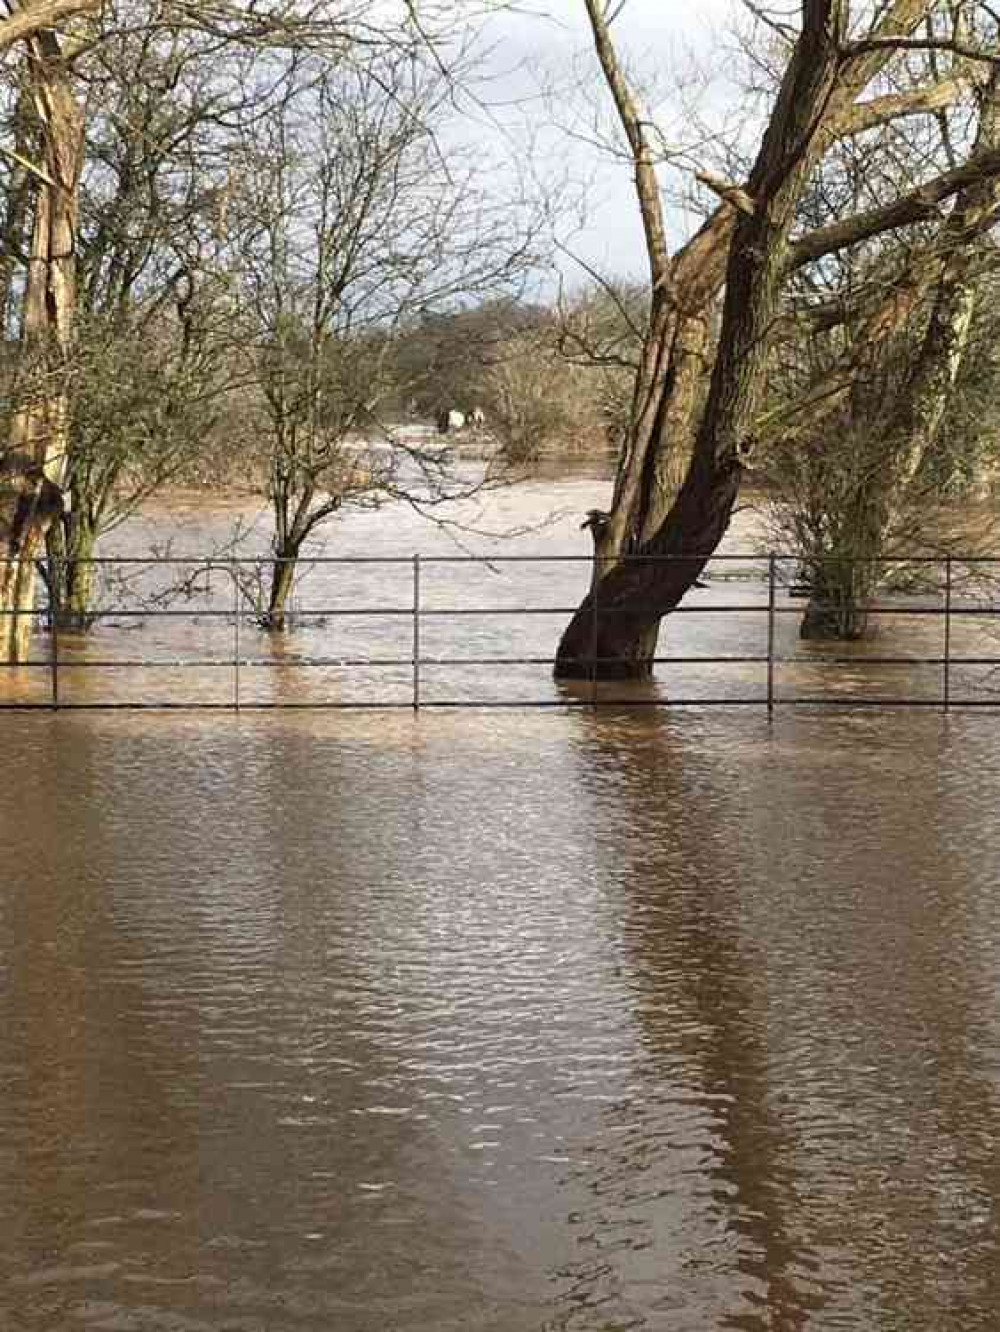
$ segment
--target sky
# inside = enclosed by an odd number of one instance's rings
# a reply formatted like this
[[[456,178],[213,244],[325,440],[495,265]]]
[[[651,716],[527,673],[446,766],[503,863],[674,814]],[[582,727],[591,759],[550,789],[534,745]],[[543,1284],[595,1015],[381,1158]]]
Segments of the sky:
[[[530,0],[523,11],[494,19],[484,38],[488,51],[480,91],[484,104],[484,118],[502,127],[501,137],[521,168],[562,197],[558,230],[562,247],[559,265],[569,282],[585,281],[587,265],[604,273],[639,278],[646,270],[641,225],[627,164],[616,161],[594,141],[596,128],[602,133],[613,124],[608,95],[600,76],[582,0]],[[739,8],[737,0],[628,0],[612,31],[632,75],[648,89],[647,107],[671,144],[693,145],[701,130],[688,113],[691,105],[705,126],[720,127],[732,122],[737,95],[727,76],[733,62],[726,35]],[[671,206],[667,209],[673,244],[679,244],[694,225],[692,217]],[[675,188],[684,183],[681,173],[664,175],[664,183]]]

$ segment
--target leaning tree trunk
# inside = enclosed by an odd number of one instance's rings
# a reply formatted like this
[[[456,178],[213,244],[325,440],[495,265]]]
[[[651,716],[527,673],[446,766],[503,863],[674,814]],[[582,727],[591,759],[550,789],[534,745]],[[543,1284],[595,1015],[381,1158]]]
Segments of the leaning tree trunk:
[[[595,534],[595,556],[591,589],[564,635],[555,664],[556,675],[644,676],[650,674],[661,616],[650,614],[653,601],[670,611],[694,580],[706,561],[675,565],[675,577],[665,579],[663,594],[627,618],[623,607],[615,610],[623,630],[604,646],[615,655],[606,663],[581,664],[594,653],[585,649],[586,632],[593,633],[593,595],[600,581],[617,574],[618,562],[656,541],[693,550],[700,542],[722,539],[737,492],[727,499],[734,469],[729,465],[719,470],[717,495],[710,497],[712,469],[694,456],[702,386],[713,355],[709,330],[713,309],[727,272],[739,210],[755,206],[754,191],[763,181],[759,160],[754,186],[722,192],[725,202],[672,260],[668,258],[653,154],[642,127],[649,122],[639,112],[612,46],[605,10],[594,0],[586,0],[597,52],[630,147],[651,270],[651,315],[635,390],[630,424],[618,466],[613,502],[607,521]],[[889,44],[873,48],[841,65],[836,83],[831,78],[823,99],[812,104],[813,121],[805,121],[781,98],[775,115],[800,136],[795,148],[801,180],[834,140],[918,111],[940,108],[956,95],[957,81],[935,90],[856,101],[892,54]],[[882,41],[912,33],[931,8],[932,0],[890,0],[872,34]],[[799,59],[807,32],[834,14],[839,22],[842,5],[817,5],[804,0],[803,32],[788,72]],[[687,540],[676,530],[667,542],[665,526],[692,520]],[[618,598],[617,583],[597,597],[612,606]],[[686,465],[699,471],[677,487]]]
[[[73,97],[56,36],[46,31],[28,41],[30,87],[38,120],[41,162],[37,164],[32,239],[25,285],[21,348],[13,392],[15,405],[0,465],[0,662],[27,659],[32,628],[35,591],[35,560],[41,555],[46,529],[61,508],[61,488],[68,448],[67,376],[75,305],[75,239],[83,148],[83,116]]]
[[[658,531],[680,491],[690,465],[697,418],[697,408],[707,360],[708,322],[701,314],[676,314],[663,320],[664,327],[647,340],[645,360],[638,377],[638,400],[635,411],[636,428],[631,444],[637,455],[619,472],[619,489],[609,523],[594,528],[595,552],[592,588],[622,560],[638,551]],[[636,679],[651,674],[659,633],[659,620],[635,636],[627,649],[628,665],[619,673]]]
[[[788,239],[797,205],[812,166],[811,145],[836,82],[847,13],[846,0],[804,0],[802,32],[795,46],[751,176],[729,249],[721,332],[707,403],[695,441],[691,465],[676,500],[655,532],[593,586],[564,633],[556,659],[557,676],[617,678],[648,674],[648,661],[637,657],[636,644],[651,633],[665,614],[674,609],[695,581],[726,532],[741,482],[741,451],[747,444],[762,393],[769,337],[788,267]],[[666,384],[658,406],[665,410],[670,391]]]

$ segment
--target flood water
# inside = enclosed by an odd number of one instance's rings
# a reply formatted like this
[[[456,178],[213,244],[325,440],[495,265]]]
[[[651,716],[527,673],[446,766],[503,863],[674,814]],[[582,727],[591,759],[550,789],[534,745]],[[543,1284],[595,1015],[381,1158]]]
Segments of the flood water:
[[[561,633],[589,583],[591,540],[579,527],[586,509],[606,503],[609,483],[597,470],[525,482],[429,511],[432,521],[405,506],[344,515],[309,545],[289,607],[296,632],[276,639],[258,625],[270,529],[265,513],[248,503],[213,504],[200,495],[176,496],[115,531],[100,554],[133,562],[100,568],[102,619],[91,635],[59,634],[57,693],[62,706],[181,706],[410,707],[417,691],[421,705],[563,705],[570,695],[552,680],[551,662]],[[802,603],[790,596],[798,561],[788,556],[777,563],[775,613],[769,618],[768,568],[760,517],[749,508],[738,514],[702,586],[692,591],[660,637],[663,666],[653,687],[599,690],[599,702],[687,703],[714,700],[761,706],[767,700],[769,619],[773,620],[774,696],[779,702],[874,700],[940,704],[945,686],[942,661],[948,637],[950,700],[1000,706],[1000,563],[953,569],[953,615],[944,627],[944,564],[915,568],[921,580],[905,594],[879,598],[889,609],[872,641],[846,645],[798,642]],[[51,638],[38,633],[34,666],[0,671],[0,706],[49,703],[52,696]],[[240,558],[235,586],[231,556]],[[411,662],[420,653],[419,680]]]
[[[7,780],[0,796],[0,1327],[22,1332],[601,1332],[802,1329],[994,1330],[1000,1315],[1000,720],[992,713],[778,711],[622,709],[543,711],[2,715]],[[181,623],[147,629],[175,654],[215,630]],[[99,631],[95,657],[138,633],[125,622]]]

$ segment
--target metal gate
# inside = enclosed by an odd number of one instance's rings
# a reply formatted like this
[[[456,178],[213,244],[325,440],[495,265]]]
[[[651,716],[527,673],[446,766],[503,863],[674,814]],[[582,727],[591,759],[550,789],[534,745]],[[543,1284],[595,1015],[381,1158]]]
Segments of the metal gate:
[[[796,637],[795,621],[802,613],[796,554],[753,551],[711,556],[706,585],[692,591],[668,619],[655,663],[658,685],[628,685],[591,679],[566,687],[551,681],[551,666],[558,635],[586,587],[592,565],[589,556],[464,555],[324,557],[305,561],[289,616],[295,628],[281,636],[262,630],[263,607],[253,595],[273,560],[265,555],[230,558],[106,558],[92,561],[116,592],[89,634],[68,633],[46,604],[5,613],[32,616],[38,626],[31,660],[0,670],[0,710],[371,709],[614,707],[760,707],[772,715],[782,707],[985,708],[1000,707],[999,559],[980,557],[900,558],[879,561],[883,577],[907,571],[908,591],[881,593],[864,607],[881,634],[863,644],[802,644]],[[116,687],[125,673],[148,681],[185,676],[188,682],[168,691]],[[476,575],[501,576],[505,598],[487,602],[476,594]],[[739,620],[732,650],[719,651],[719,626]],[[345,624],[376,626],[374,649],[361,633],[337,628]],[[335,683],[318,698],[307,682],[321,678]],[[364,588],[377,585],[390,598],[364,601]],[[346,681],[364,679],[361,697],[351,697]],[[736,666],[737,686],[716,686]],[[594,624],[615,611],[593,605]],[[692,616],[717,627],[691,632]],[[110,678],[112,687],[102,695],[95,682]],[[378,689],[379,672],[393,687]]]

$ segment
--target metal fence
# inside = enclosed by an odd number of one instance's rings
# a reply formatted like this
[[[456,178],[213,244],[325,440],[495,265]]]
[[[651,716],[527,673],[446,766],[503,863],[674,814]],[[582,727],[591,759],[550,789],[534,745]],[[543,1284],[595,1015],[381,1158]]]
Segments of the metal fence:
[[[324,557],[305,563],[289,613],[295,629],[281,636],[265,632],[255,588],[263,587],[271,558],[105,558],[90,562],[117,590],[89,634],[67,633],[47,604],[2,612],[36,621],[31,659],[0,670],[0,710],[328,709],[760,706],[771,716],[781,707],[1000,708],[1000,639],[992,641],[999,610],[1000,559],[947,557],[880,560],[882,577],[907,571],[908,591],[881,593],[865,605],[865,613],[881,626],[879,636],[862,644],[800,644],[795,621],[802,615],[799,556],[776,552],[715,554],[707,566],[708,580],[671,614],[654,662],[656,685],[600,681],[601,660],[589,661],[591,678],[562,686],[550,675],[559,630],[575,611],[592,569],[590,557],[563,555],[443,555]],[[114,685],[106,697],[94,697],[93,681],[122,671],[159,682],[187,673],[178,698],[141,690],[138,698]],[[354,631],[340,651],[329,649],[337,624],[377,625],[389,652],[356,646],[365,636]],[[486,604],[474,596],[473,571],[502,575],[507,593],[538,593]],[[689,632],[690,616],[712,625],[739,619],[736,650],[721,651],[718,627]],[[374,572],[379,589],[392,592],[392,600],[375,604],[356,601]],[[617,613],[595,597],[592,612],[595,635],[602,617]],[[363,679],[362,697],[345,697],[343,681]],[[317,699],[307,683],[322,677],[331,687]],[[719,687],[719,681],[736,666],[736,686]],[[471,637],[464,627],[474,621],[491,627]],[[505,697],[504,685],[517,677],[520,693]],[[679,675],[695,684],[687,693],[675,684]],[[123,650],[145,637],[148,651]],[[441,678],[467,682],[443,690]]]

